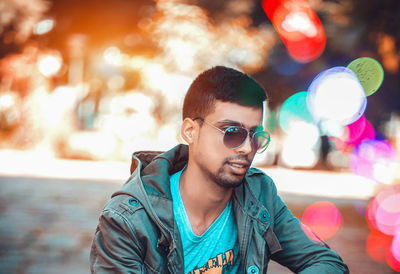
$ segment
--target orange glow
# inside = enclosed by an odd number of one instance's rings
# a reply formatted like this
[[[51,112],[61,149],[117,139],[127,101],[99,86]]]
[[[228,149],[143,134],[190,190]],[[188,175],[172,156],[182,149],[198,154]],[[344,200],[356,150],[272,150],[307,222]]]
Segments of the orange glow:
[[[380,33],[378,37],[377,43],[378,45],[378,51],[381,56],[383,60],[382,63],[384,67],[388,72],[395,73],[399,71],[399,63],[400,57],[398,53],[397,54],[396,43],[395,38],[392,36],[384,33]]]

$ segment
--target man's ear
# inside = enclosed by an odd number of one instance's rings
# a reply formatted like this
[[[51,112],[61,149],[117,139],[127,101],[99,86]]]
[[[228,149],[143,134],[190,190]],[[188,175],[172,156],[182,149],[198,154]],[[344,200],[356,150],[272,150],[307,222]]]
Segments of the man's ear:
[[[193,143],[194,138],[196,131],[196,125],[195,121],[190,118],[185,118],[182,124],[181,129],[181,135],[183,138],[189,145]]]

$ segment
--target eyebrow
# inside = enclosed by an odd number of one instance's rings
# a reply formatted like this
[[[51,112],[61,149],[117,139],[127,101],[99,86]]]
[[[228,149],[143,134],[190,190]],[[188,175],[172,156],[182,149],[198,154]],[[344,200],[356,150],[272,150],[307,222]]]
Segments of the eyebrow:
[[[247,128],[244,124],[237,121],[226,119],[225,120],[219,121],[215,124],[218,126],[239,126],[245,128]],[[263,130],[263,127],[260,125],[256,126],[254,126],[249,129],[250,130],[255,130],[259,129]]]

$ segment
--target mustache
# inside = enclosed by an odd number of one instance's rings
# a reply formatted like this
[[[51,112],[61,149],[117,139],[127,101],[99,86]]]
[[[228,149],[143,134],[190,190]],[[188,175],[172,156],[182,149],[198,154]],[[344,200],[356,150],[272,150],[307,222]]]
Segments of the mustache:
[[[237,155],[239,156],[235,156],[229,157],[225,159],[225,163],[228,163],[234,161],[242,161],[246,162],[246,164],[250,166],[252,161],[247,157],[249,156],[243,155]]]

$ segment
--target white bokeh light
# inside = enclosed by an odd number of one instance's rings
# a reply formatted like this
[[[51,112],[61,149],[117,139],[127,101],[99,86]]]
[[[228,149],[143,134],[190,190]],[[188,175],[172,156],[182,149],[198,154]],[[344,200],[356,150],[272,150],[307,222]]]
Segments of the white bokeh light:
[[[324,127],[336,128],[336,129],[351,123],[359,119],[365,110],[367,101],[364,91],[356,75],[350,70],[344,67],[335,67],[319,74],[313,81],[308,90],[307,103],[309,109],[316,121],[318,121]]]
[[[37,35],[42,35],[47,33],[51,31],[54,27],[55,23],[53,19],[45,19],[43,20],[42,20],[36,24],[35,25],[33,29],[33,33]]]
[[[38,61],[38,69],[44,76],[49,77],[56,75],[60,70],[63,62],[61,55],[59,54],[53,53],[55,54],[46,54],[39,56]]]
[[[291,12],[286,16],[284,21],[282,23],[282,27],[285,31],[290,32],[297,32],[297,31],[302,33],[308,37],[315,37],[317,34],[317,30],[315,26],[308,16],[305,12]]]
[[[123,58],[119,48],[114,46],[111,46],[106,49],[103,54],[103,57],[106,62],[111,65],[118,66],[122,65]]]
[[[320,137],[318,129],[314,124],[305,122],[301,120],[292,120],[289,125],[289,129],[288,134],[284,142],[282,151],[281,156],[283,164],[289,167],[314,167],[318,160],[318,152],[320,144]]]

